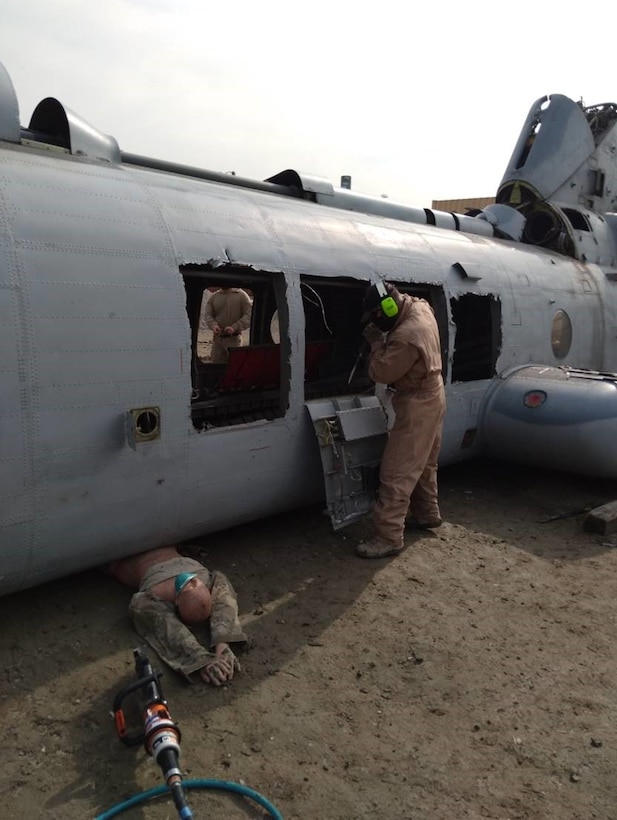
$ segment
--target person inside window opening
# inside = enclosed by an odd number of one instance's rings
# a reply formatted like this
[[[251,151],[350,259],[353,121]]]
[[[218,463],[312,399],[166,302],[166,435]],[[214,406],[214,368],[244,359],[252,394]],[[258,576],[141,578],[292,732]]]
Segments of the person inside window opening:
[[[204,309],[204,318],[206,326],[212,331],[213,335],[211,354],[211,362],[216,363],[227,363],[229,349],[242,346],[241,334],[251,326],[252,301],[243,289],[232,287],[221,287],[210,295]]]

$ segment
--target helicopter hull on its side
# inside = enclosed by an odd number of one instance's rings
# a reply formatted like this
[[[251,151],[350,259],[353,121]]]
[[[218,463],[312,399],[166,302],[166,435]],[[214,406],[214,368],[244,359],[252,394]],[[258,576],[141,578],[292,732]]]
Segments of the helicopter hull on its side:
[[[264,184],[253,188],[123,163],[112,142],[98,139],[94,158],[81,141],[80,154],[19,139],[10,118],[0,121],[0,595],[139,551],[209,533],[325,498],[336,526],[369,510],[388,421],[363,364],[356,368],[361,336],[362,299],[368,283],[383,279],[432,303],[440,329],[448,407],[439,464],[452,464],[486,452],[506,453],[497,444],[513,435],[521,453],[520,418],[505,397],[514,381],[499,390],[500,375],[531,364],[601,371],[617,370],[615,284],[602,268],[549,250],[491,236],[487,223],[472,233],[455,229],[474,220],[431,216],[434,225],[376,213],[365,213],[278,193]],[[200,318],[208,289],[223,284],[247,289],[254,299],[249,341],[222,368],[201,354]],[[599,449],[614,447],[617,419],[609,415],[598,429]],[[570,466],[612,476],[615,461],[581,459]],[[555,378],[549,389],[568,389]]]

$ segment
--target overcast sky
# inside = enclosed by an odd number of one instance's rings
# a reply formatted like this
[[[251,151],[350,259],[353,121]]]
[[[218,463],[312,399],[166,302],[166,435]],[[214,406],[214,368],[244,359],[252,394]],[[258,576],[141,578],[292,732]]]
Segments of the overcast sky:
[[[574,5],[555,0],[486,1],[436,0],[424,3],[401,0],[312,0],[308,3],[241,0],[0,0],[0,58],[15,85],[22,125],[27,126],[38,101],[54,96],[100,131],[115,137],[123,151],[263,179],[287,168],[326,177],[338,186],[342,174],[351,174],[354,190],[425,207],[434,199],[494,196],[531,103],[545,94],[562,93],[588,105],[617,101],[617,77],[614,58],[617,0]]]

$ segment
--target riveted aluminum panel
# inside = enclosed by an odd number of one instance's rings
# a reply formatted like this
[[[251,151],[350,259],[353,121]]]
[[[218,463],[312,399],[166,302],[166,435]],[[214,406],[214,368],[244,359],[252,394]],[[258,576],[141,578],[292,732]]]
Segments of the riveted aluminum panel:
[[[320,449],[328,510],[335,530],[344,527],[371,511],[378,483],[378,469],[387,437],[387,416],[378,398],[374,396],[353,396],[339,399],[309,401],[306,406],[311,417]]]

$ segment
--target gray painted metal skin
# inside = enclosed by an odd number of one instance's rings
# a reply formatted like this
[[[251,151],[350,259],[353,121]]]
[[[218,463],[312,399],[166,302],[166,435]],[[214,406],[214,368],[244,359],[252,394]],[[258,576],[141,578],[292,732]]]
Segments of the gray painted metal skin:
[[[615,478],[617,474],[617,449],[613,445],[617,414],[617,380],[616,375],[551,367],[523,366],[506,375],[491,388],[483,405],[481,426],[486,443],[497,451],[503,458],[525,464],[543,466],[548,464],[553,468]]]
[[[327,206],[308,199],[302,179],[285,195],[117,162],[114,140],[79,135],[79,152],[21,141],[15,132],[12,88],[0,71],[0,106],[9,99],[6,116],[0,111],[0,305],[0,593],[6,593],[135,552],[205,534],[323,498],[322,465],[305,396],[305,318],[300,277],[355,282],[362,288],[379,279],[427,285],[444,294],[447,409],[440,463],[445,465],[493,451],[515,431],[518,445],[525,440],[521,415],[513,409],[536,383],[548,391],[568,389],[560,366],[596,371],[617,371],[615,283],[597,263],[525,243],[492,238],[493,224],[477,219],[478,234],[440,227],[407,218],[365,213],[335,203],[335,190]],[[191,420],[192,370],[191,330],[181,266],[262,271],[281,278],[279,313],[284,322],[286,409],[280,417],[199,430]],[[472,296],[500,304],[500,333],[493,372],[482,378],[456,380],[456,306]],[[568,430],[594,426],[601,437],[594,462],[583,464],[588,471],[617,476],[615,377],[586,381],[586,411],[560,417],[559,451],[567,450]],[[160,435],[135,445],[131,432],[131,409],[155,407],[160,414]],[[553,316],[558,308],[570,315],[573,340],[567,358],[556,359],[551,342]],[[610,230],[599,251],[605,259],[615,254]],[[473,219],[445,214],[449,228]],[[590,398],[589,384],[601,385],[601,403]],[[585,448],[577,448],[574,463],[558,465],[576,469]],[[529,373],[529,364],[542,365],[545,372]],[[66,117],[69,128],[80,128],[75,117]],[[111,157],[95,159],[107,145]],[[423,211],[425,221],[443,220]]]

